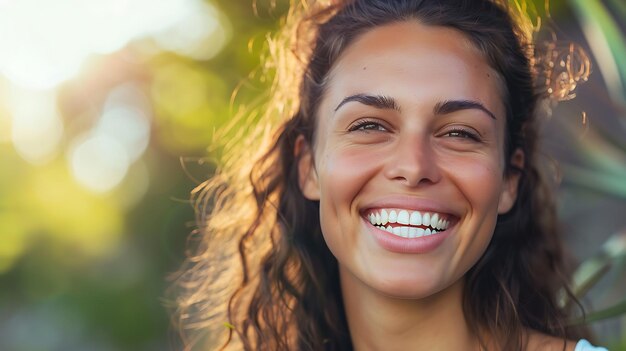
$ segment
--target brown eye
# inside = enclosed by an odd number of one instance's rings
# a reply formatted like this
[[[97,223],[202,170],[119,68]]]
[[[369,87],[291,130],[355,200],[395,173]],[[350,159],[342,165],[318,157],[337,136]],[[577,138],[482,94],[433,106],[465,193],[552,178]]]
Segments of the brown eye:
[[[455,138],[468,139],[475,141],[480,141],[480,137],[475,133],[468,130],[464,129],[457,128],[446,132],[444,135],[445,136],[451,137]]]
[[[350,132],[355,131],[367,131],[365,132],[374,131],[387,131],[387,128],[386,128],[381,124],[375,121],[367,120],[362,120],[354,124],[348,129]]]

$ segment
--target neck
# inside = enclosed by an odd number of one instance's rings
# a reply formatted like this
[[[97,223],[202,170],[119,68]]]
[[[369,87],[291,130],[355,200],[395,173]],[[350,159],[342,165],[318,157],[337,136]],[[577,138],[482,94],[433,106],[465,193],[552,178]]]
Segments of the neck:
[[[463,286],[462,279],[451,286],[442,291],[423,299],[400,299],[387,296],[366,286],[349,273],[340,269],[341,286],[347,319],[353,344],[355,351],[404,350],[413,350],[417,348],[425,350],[478,350],[478,342],[476,337],[469,331],[462,308],[462,292]]]

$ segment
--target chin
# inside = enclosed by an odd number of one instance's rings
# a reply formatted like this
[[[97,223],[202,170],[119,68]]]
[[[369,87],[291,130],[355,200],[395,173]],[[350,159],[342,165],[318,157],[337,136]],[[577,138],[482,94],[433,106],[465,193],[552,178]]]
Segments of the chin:
[[[437,279],[430,274],[406,274],[409,272],[403,272],[400,274],[384,274],[377,279],[373,277],[374,281],[367,283],[380,293],[386,296],[401,299],[422,299],[430,297],[438,293],[452,285],[452,283],[448,284]]]

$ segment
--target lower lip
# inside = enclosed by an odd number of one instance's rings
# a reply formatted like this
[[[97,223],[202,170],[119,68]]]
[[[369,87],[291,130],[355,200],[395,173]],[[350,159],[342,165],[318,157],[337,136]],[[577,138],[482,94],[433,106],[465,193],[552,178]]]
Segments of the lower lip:
[[[380,246],[389,251],[398,253],[415,254],[424,254],[435,250],[440,246],[449,234],[449,230],[447,230],[426,236],[415,238],[406,238],[395,235],[371,225],[369,222],[364,220],[366,226],[373,235],[374,238]]]

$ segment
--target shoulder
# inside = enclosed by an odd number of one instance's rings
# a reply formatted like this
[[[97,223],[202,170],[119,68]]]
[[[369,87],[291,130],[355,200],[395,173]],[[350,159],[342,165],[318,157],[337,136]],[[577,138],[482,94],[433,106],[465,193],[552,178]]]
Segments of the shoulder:
[[[557,337],[533,331],[528,334],[528,343],[526,349],[528,351],[608,351],[607,348],[594,346],[584,339],[577,341],[567,340]]]
[[[606,348],[602,347],[598,347],[591,345],[592,344],[587,341],[588,340],[583,339],[579,340],[575,347],[574,351],[608,351]]]
[[[576,349],[576,341],[568,340],[534,331],[530,331],[528,334],[528,341],[526,351],[580,351]]]

